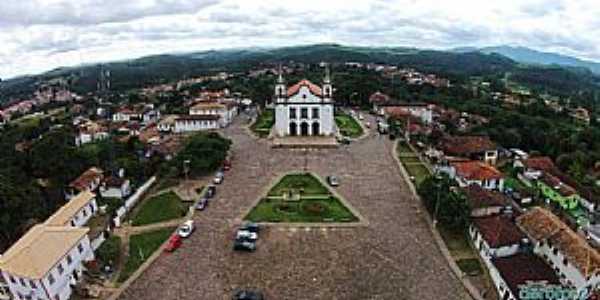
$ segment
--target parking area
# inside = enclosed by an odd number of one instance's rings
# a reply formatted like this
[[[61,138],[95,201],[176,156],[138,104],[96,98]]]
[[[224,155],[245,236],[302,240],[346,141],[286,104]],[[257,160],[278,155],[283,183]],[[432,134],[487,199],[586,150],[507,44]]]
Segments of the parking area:
[[[260,290],[270,299],[468,299],[459,281],[454,277],[439,251],[417,204],[403,180],[392,155],[393,143],[386,136],[372,135],[337,149],[309,150],[271,148],[266,140],[252,137],[238,120],[224,132],[233,142],[233,168],[225,174],[225,180],[218,188],[217,195],[205,210],[195,214],[196,231],[175,253],[163,255],[120,295],[120,299],[231,299],[232,291],[237,288],[254,288]],[[262,230],[255,253],[241,253],[232,251],[234,233],[243,216],[258,198],[265,194],[275,180],[285,173],[305,170],[312,172],[324,178],[334,173],[340,180],[340,186],[335,189],[366,219],[368,225],[347,228],[271,227]]]

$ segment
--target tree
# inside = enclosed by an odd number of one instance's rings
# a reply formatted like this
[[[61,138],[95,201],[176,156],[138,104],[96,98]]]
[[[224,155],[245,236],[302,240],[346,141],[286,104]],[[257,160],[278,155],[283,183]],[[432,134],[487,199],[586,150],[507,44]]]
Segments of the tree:
[[[453,229],[465,229],[469,221],[470,209],[463,194],[454,192],[455,188],[455,184],[453,180],[444,175],[438,178],[431,176],[423,181],[418,188],[418,192],[424,202],[424,204],[431,215],[438,220],[440,224],[447,226]]]

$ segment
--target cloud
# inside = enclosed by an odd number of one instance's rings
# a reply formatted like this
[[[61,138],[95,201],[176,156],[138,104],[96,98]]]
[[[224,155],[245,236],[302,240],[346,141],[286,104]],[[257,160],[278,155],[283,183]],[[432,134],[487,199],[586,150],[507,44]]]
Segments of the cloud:
[[[584,58],[600,60],[600,7],[592,0],[506,0],[501,2],[472,0],[439,1],[435,0],[315,0],[293,1],[265,0],[256,1],[232,0],[5,0],[0,3],[0,44],[0,78],[39,72],[61,66],[70,66],[84,63],[132,58],[151,54],[237,47],[262,47],[331,42],[369,46],[402,46],[441,49],[463,46],[484,46],[504,44],[530,47],[538,50],[559,52]]]

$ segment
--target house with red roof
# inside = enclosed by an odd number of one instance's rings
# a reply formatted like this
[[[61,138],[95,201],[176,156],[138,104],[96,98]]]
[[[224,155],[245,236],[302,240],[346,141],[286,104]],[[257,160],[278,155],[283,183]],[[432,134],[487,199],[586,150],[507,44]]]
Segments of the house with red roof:
[[[522,232],[512,219],[512,214],[499,214],[495,215],[476,218],[472,219],[472,223],[469,227],[469,235],[480,255],[490,268],[492,258],[509,256],[514,255],[518,252],[522,244],[526,244],[527,240],[527,236]]]
[[[66,196],[67,200],[82,192],[87,191],[94,192],[100,185],[104,177],[104,172],[99,168],[95,167],[91,167],[71,182],[70,182]]]
[[[488,136],[482,136],[472,135],[470,136],[444,136],[439,144],[438,148],[442,150],[447,157],[460,157],[475,160],[481,160],[493,165],[496,164],[498,157],[498,146]]]
[[[459,186],[464,187],[475,184],[480,186],[485,189],[502,191],[504,187],[504,174],[492,166],[481,161],[459,161],[450,163],[450,167],[445,170],[451,178],[455,179],[459,185]]]

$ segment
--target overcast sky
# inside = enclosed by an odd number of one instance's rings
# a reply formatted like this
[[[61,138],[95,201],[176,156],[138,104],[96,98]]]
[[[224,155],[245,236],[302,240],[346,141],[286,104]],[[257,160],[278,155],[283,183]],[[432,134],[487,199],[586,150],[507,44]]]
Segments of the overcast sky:
[[[557,52],[587,59],[600,60],[600,6],[596,0],[511,0],[495,1],[469,0],[305,0],[299,1],[261,0],[0,0],[0,78],[37,73],[57,67],[77,65],[83,63],[127,59],[152,54],[243,47],[266,47],[331,42],[352,45],[375,46],[406,46],[441,49],[468,46],[484,46],[504,44],[525,46],[540,50]]]

